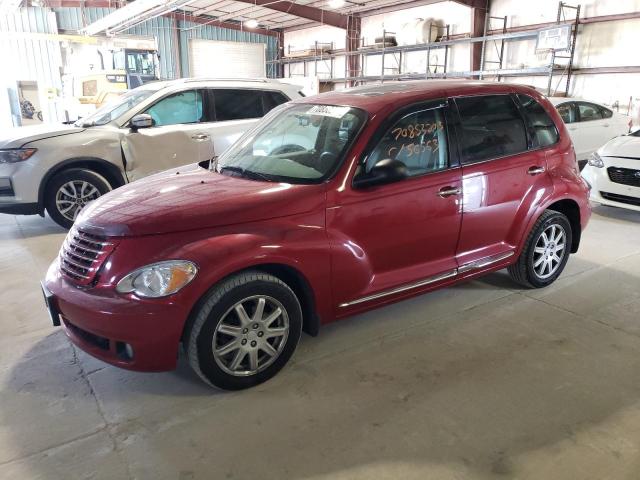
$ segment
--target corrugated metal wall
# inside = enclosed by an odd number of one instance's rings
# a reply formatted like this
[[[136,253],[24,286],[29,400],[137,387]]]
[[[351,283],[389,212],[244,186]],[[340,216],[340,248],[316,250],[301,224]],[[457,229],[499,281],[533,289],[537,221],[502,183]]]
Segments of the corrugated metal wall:
[[[160,78],[165,79],[178,78],[178,49],[174,32],[175,20],[165,17],[157,17],[140,24],[122,33],[131,35],[155,37],[158,45],[158,52],[160,59]],[[67,31],[77,31],[116,10],[107,8],[56,8],[55,11],[59,29]]]
[[[177,45],[177,36],[174,31],[176,24],[176,20],[164,17],[157,17],[124,32],[131,35],[153,36],[157,39],[160,58],[160,70],[162,78],[178,78],[180,72],[183,77],[189,76],[189,61],[188,40],[193,38],[200,39],[260,43],[266,44],[266,54],[267,60],[275,59],[277,54],[277,38],[260,34],[183,21],[177,21],[177,25],[180,30],[180,46]],[[58,26],[61,30],[76,31],[112,12],[115,9],[103,8],[55,8]],[[267,65],[267,73],[268,77],[275,77],[275,65]]]
[[[60,121],[64,120],[63,108],[61,104],[61,99],[55,94],[61,92],[62,87],[60,73],[62,60],[59,41],[48,40],[45,36],[40,37],[31,34],[58,34],[55,16],[50,10],[38,8],[24,8],[10,12],[4,12],[0,17],[0,57],[4,71],[2,75],[2,85],[15,90],[17,81],[30,81],[37,82],[39,93],[39,101],[44,121]]]

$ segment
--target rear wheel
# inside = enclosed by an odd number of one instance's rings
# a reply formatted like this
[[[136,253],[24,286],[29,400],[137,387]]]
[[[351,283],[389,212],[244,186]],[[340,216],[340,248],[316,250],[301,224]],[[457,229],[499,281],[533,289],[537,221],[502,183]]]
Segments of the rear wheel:
[[[101,196],[111,190],[111,186],[105,178],[93,171],[79,168],[72,168],[58,173],[49,181],[45,194],[45,207],[52,219],[61,226],[68,229],[72,226],[82,208],[89,202]]]
[[[516,263],[508,267],[509,274],[515,281],[528,288],[542,288],[554,282],[562,272],[568,260],[572,241],[572,232],[570,223],[564,214],[551,210],[546,210],[537,221],[527,239],[521,254]]]
[[[185,335],[185,348],[190,365],[205,382],[222,389],[235,390],[247,388],[261,383],[271,378],[285,365],[292,355],[300,338],[302,323],[302,311],[298,300],[294,293],[284,282],[273,276],[257,271],[248,271],[231,277],[210,291],[202,302],[192,324]]]

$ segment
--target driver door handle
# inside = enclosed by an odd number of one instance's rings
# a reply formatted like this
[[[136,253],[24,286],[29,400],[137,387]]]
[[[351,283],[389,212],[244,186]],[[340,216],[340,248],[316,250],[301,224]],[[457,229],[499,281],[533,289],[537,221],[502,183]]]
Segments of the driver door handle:
[[[196,133],[191,136],[192,139],[198,141],[202,141],[207,140],[211,137],[207,134],[205,133]]]
[[[530,175],[537,175],[545,172],[545,167],[533,166],[529,168],[527,172]]]
[[[440,189],[437,195],[443,198],[450,197],[448,196],[460,195],[462,192],[461,188],[457,187],[453,187],[447,186],[449,187],[444,187]]]

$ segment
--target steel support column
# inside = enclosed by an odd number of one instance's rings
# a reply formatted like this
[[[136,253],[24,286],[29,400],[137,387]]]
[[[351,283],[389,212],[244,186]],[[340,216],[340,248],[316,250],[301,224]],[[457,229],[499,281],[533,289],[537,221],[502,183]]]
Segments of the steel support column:
[[[473,7],[471,16],[472,20],[471,29],[471,37],[480,37],[485,35],[485,28],[489,7],[489,1],[487,0],[484,7]],[[483,44],[479,43],[473,43],[470,47],[470,65],[472,71],[482,70],[482,54]]]
[[[346,31],[346,52],[353,52],[357,51],[360,43],[361,33],[361,17],[349,16]],[[359,76],[361,72],[361,60],[360,55],[347,55],[347,68],[346,77],[349,78]],[[354,86],[357,82],[353,80],[350,80],[347,86]]]

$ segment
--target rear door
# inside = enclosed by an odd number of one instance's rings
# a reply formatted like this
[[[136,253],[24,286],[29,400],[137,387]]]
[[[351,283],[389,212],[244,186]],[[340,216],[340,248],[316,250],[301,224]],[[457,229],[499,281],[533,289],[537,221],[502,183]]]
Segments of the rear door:
[[[209,116],[205,103],[203,91],[199,89],[190,89],[172,93],[160,99],[142,113],[150,114],[154,121],[153,127],[128,131],[121,142],[126,161],[126,172],[129,180],[133,181],[151,174],[175,167],[210,159],[213,153],[212,145],[208,131],[208,126],[212,120]]]
[[[457,254],[458,263],[461,272],[472,270],[480,265],[487,265],[504,260],[513,254],[520,237],[522,226],[530,217],[540,199],[545,197],[554,187],[546,171],[545,152],[541,145],[557,142],[557,131],[554,124],[539,104],[532,97],[500,94],[454,98],[459,114],[458,136],[461,150],[463,195],[462,208],[462,224]]]
[[[577,114],[578,122],[572,126],[575,137],[574,146],[576,150],[576,155],[578,160],[584,160],[588,158],[591,153],[595,151],[613,137],[617,134],[612,133],[611,122],[609,118],[605,118],[603,111],[599,105],[586,102],[575,102]]]

